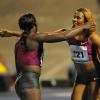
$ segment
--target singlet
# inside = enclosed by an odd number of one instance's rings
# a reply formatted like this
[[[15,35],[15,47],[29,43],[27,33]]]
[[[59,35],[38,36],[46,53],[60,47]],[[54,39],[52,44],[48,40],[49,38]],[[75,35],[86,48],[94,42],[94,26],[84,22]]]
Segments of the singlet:
[[[92,43],[89,39],[85,39],[85,41],[83,42],[80,41],[73,38],[74,39],[71,39],[67,42],[69,43],[72,55],[72,59],[74,62],[75,63],[82,63],[80,64],[89,63],[87,62],[92,60],[92,51],[93,53],[92,48]]]
[[[20,67],[24,67],[26,65],[32,65],[33,67],[36,66],[41,66],[42,61],[43,57],[43,43],[39,43],[39,46],[37,51],[34,51],[26,50],[25,44],[24,46],[23,42],[22,44],[23,40],[20,40],[16,43],[15,48],[15,54],[16,66],[17,72],[22,68]]]

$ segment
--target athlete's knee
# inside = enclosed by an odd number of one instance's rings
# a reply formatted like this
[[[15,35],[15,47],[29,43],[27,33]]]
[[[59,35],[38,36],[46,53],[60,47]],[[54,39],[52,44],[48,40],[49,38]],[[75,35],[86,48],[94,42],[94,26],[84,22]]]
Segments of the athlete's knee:
[[[95,100],[100,100],[100,94],[98,94],[97,93],[96,98]]]
[[[94,100],[100,100],[100,96],[96,96],[96,99]]]

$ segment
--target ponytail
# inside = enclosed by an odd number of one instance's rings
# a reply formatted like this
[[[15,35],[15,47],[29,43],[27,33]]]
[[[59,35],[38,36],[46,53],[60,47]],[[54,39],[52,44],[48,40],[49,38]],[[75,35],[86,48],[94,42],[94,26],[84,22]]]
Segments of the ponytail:
[[[24,31],[21,39],[22,39],[25,49],[24,47],[25,52],[26,51],[28,51],[27,42],[26,42],[29,32],[28,31]]]

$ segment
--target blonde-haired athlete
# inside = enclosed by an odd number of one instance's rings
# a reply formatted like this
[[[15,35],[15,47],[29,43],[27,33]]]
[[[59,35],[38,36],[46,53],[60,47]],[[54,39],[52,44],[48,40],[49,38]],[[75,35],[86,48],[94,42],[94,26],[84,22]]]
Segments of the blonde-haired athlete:
[[[75,67],[77,71],[77,74],[73,90],[71,100],[83,100],[84,97],[84,100],[100,100],[100,37],[96,32],[96,28],[93,29],[85,30],[79,34],[72,38],[67,41],[69,43],[72,54],[72,59],[74,63]],[[90,22],[94,24],[95,26],[95,22],[92,14],[90,10],[86,8],[80,8],[76,10],[73,16],[73,25],[72,27],[74,28],[78,26],[80,26],[88,22]]]

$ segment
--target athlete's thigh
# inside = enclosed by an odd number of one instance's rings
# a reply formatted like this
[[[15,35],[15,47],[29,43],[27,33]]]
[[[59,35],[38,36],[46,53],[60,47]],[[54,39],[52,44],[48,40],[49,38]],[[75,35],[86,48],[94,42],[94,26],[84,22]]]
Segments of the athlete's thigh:
[[[84,92],[86,86],[83,84],[75,84],[74,87],[71,98],[71,100],[82,100]]]
[[[41,100],[41,93],[40,89],[26,89],[22,94],[21,92],[22,96],[21,94],[21,100]]]
[[[91,82],[89,83],[87,88],[88,90],[87,100],[95,100],[95,98],[97,91],[97,84],[94,80],[94,82]]]
[[[100,81],[99,81],[97,89],[96,98],[95,100],[100,100]]]

